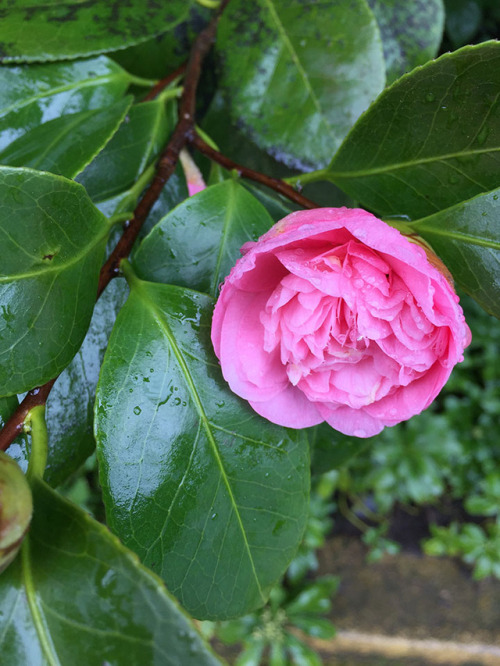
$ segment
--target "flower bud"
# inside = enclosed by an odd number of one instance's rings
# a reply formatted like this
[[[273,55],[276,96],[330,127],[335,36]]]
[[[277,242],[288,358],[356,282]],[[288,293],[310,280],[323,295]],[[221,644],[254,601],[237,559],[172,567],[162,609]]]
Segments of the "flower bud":
[[[0,450],[0,573],[14,560],[30,524],[32,513],[32,497],[30,488],[25,476],[15,461],[6,454]]]

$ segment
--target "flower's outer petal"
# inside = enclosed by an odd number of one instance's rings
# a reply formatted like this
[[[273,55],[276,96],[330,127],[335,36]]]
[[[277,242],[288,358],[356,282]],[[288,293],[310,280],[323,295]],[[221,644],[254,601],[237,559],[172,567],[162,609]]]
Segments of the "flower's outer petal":
[[[231,298],[226,305],[220,328],[220,343],[219,354],[223,375],[234,393],[247,400],[268,400],[284,390],[288,383],[286,371],[280,360],[279,351],[269,353],[264,350],[264,328],[258,317],[265,306],[268,296],[265,292],[250,294],[234,289]]]
[[[386,423],[369,415],[365,410],[352,408],[344,405],[334,406],[323,403],[316,403],[318,410],[326,422],[336,430],[346,435],[362,438],[370,437],[379,434],[386,425],[394,425],[395,423]]]
[[[271,399],[262,401],[250,400],[249,402],[252,407],[257,413],[275,424],[296,429],[314,426],[324,421],[324,419],[317,408],[317,403],[310,402],[300,390],[290,384],[287,388],[280,393],[276,395]]]

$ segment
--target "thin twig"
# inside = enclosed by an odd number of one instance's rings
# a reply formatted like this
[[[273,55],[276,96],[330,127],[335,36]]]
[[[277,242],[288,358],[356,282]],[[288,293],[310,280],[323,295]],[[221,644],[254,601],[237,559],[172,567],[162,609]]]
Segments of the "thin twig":
[[[318,208],[318,204],[302,195],[291,186],[279,179],[274,178],[253,170],[237,163],[221,153],[215,150],[204,141],[199,134],[195,133],[189,139],[190,144],[212,160],[218,163],[227,169],[231,170],[235,170],[242,176],[259,183],[283,195],[292,201],[305,208],[311,209]]]
[[[194,132],[196,97],[196,91],[201,73],[201,66],[215,39],[218,20],[230,0],[223,0],[217,13],[209,24],[198,36],[193,45],[186,69],[184,88],[179,107],[179,121],[165,149],[158,160],[156,173],[151,183],[135,209],[134,215],[110,256],[101,269],[99,278],[97,299],[112,279],[118,275],[120,262],[128,256],[151,209],[157,200],[164,186],[176,168],[180,152]],[[25,419],[29,411],[37,405],[44,405],[57,378],[57,376],[45,384],[29,391],[23,400],[0,431],[0,449],[5,451],[22,431]]]
[[[179,66],[176,70],[168,75],[164,78],[159,81],[149,92],[143,99],[142,102],[150,101],[155,99],[160,93],[174,81],[178,78],[183,75],[186,70],[187,65],[187,61]]]

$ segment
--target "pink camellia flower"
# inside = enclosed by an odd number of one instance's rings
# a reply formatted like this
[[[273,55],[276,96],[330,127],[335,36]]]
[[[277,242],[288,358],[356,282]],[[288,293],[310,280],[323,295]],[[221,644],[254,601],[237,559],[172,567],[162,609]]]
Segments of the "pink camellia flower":
[[[293,213],[279,222],[257,241],[244,244],[240,258],[223,284],[213,317],[212,339],[224,376],[233,392],[247,400],[255,411],[275,424],[296,428],[312,426],[325,421],[342,433],[367,438],[428,408],[446,382],[454,365],[463,359],[463,351],[470,341],[470,332],[452,285],[438,267],[438,259],[391,227],[362,209],[324,208]]]

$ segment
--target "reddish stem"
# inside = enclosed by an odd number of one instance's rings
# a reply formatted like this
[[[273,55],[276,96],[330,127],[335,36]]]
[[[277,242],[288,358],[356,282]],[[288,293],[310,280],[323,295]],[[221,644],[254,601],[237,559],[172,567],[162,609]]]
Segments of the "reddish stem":
[[[291,186],[281,180],[268,176],[237,163],[211,147],[201,138],[199,134],[195,133],[189,140],[192,145],[209,158],[228,169],[234,169],[242,176],[259,183],[283,195],[292,201],[305,208],[311,209],[318,208],[318,204],[302,195]]]

